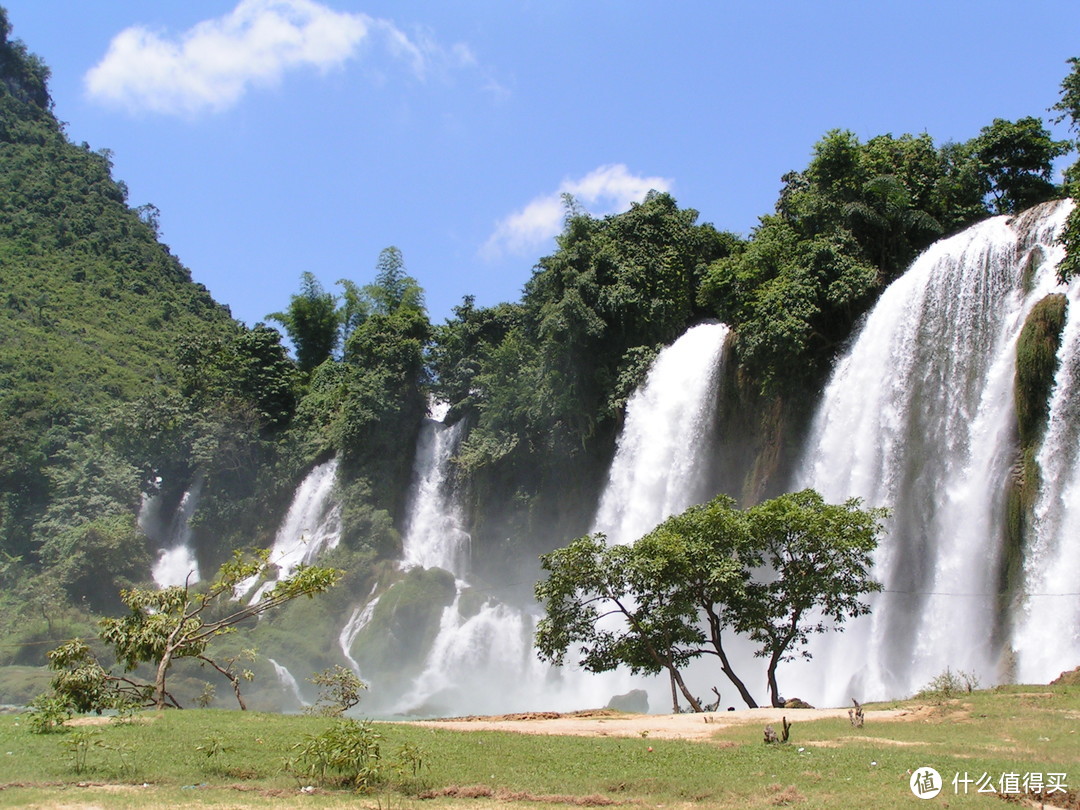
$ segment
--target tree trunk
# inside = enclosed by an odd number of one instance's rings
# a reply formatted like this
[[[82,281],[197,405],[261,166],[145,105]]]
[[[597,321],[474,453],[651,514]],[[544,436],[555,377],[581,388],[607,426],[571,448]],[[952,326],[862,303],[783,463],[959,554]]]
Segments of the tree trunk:
[[[673,706],[673,713],[675,714],[679,713],[680,708],[678,700],[677,689],[676,683],[673,671],[669,670],[669,676]]]
[[[721,662],[721,670],[729,680],[736,688],[748,708],[759,708],[757,704],[745,685],[733,670],[722,644],[719,618],[712,610],[707,610],[710,629],[710,640]]]
[[[776,677],[777,660],[771,658],[767,672],[767,679],[771,705],[775,708],[784,708],[783,703],[780,699]]]
[[[155,681],[154,693],[155,707],[160,710],[166,708],[166,704],[167,694],[165,686],[166,682],[166,675],[171,662],[172,653],[172,649],[167,649],[163,654],[158,666]]]
[[[704,712],[698,700],[693,696],[685,685],[679,672],[674,666],[669,666],[669,671],[672,677],[678,685],[680,690],[692,708],[694,712],[699,713]]]

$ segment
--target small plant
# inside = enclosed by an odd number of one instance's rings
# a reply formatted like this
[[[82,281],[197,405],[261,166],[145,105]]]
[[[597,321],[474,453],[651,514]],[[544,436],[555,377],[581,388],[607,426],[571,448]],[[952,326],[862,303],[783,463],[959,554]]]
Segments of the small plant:
[[[116,713],[113,718],[113,722],[119,724],[129,724],[133,722],[135,716],[143,707],[141,703],[132,700],[123,694],[118,694],[114,702],[114,708]]]
[[[417,779],[422,771],[425,752],[420,747],[412,743],[403,743],[397,748],[395,760],[391,764],[399,783],[403,783],[409,779]]]
[[[975,672],[953,671],[947,667],[945,671],[935,677],[919,692],[917,696],[930,698],[937,697],[949,699],[962,692],[971,693],[980,686],[980,680]]]
[[[66,731],[65,722],[72,717],[73,712],[70,703],[65,699],[55,694],[43,693],[30,701],[26,715],[31,732],[40,734]]]
[[[101,741],[98,737],[99,731],[82,728],[73,731],[68,738],[61,741],[60,745],[68,752],[71,764],[76,774],[80,774],[86,769],[89,752],[92,747],[101,747]]]
[[[203,754],[209,759],[216,759],[226,752],[233,749],[226,744],[222,737],[215,735],[205,737],[202,744],[196,746],[195,750]]]
[[[318,697],[315,704],[305,709],[306,713],[334,717],[339,717],[351,708],[359,703],[362,691],[367,688],[366,684],[349,669],[335,665],[311,676],[308,680],[320,688]]]
[[[206,708],[211,705],[216,696],[216,687],[210,682],[205,683],[202,691],[195,701],[197,706],[201,708]]]
[[[134,772],[134,768],[131,759],[135,749],[130,743],[117,743],[109,744],[100,739],[94,741],[94,746],[115,753],[119,762],[119,769],[120,774],[129,776]]]
[[[350,719],[337,720],[328,730],[318,734],[307,735],[305,740],[293,746],[296,755],[285,763],[287,769],[300,781],[310,781],[325,785],[349,786],[361,791],[369,790],[384,780],[380,745],[382,737],[369,721],[361,723]]]
[[[204,738],[201,744],[196,746],[195,750],[205,756],[213,773],[224,774],[228,772],[222,763],[225,754],[234,749],[225,742],[224,738],[218,735],[211,735]]]

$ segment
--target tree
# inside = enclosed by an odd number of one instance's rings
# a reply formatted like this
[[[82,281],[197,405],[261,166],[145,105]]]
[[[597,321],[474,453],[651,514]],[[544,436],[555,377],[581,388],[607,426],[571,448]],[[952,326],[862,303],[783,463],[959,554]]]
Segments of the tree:
[[[857,498],[838,505],[826,504],[820,494],[810,489],[773,498],[749,510],[747,516],[754,550],[750,561],[756,569],[765,566],[769,576],[748,582],[740,598],[727,607],[733,627],[760,645],[756,654],[767,659],[767,678],[772,706],[782,706],[775,673],[779,662],[793,660],[797,654],[810,659],[806,645],[811,634],[841,629],[847,619],[866,614],[870,609],[861,597],[882,588],[871,576],[872,554],[877,545],[887,511],[880,508],[863,509]]]
[[[725,676],[734,684],[749,708],[758,706],[743,681],[735,674],[724,646],[723,630],[730,624],[724,607],[740,599],[750,574],[743,562],[750,547],[745,518],[728,496],[719,496],[708,504],[692,508],[668,520],[631,545],[608,546],[602,534],[581,538],[565,548],[540,557],[549,578],[536,584],[536,595],[547,613],[538,626],[536,642],[541,658],[561,665],[570,646],[579,646],[581,665],[590,672],[603,672],[625,664],[635,673],[655,674],[666,670],[673,684],[673,702],[677,711],[676,686],[695,712],[703,707],[683,682],[680,669],[693,659],[706,654],[716,655]]]
[[[693,604],[679,584],[678,570],[682,560],[674,554],[651,557],[641,545],[608,547],[604,535],[599,534],[575,540],[570,546],[543,556],[540,561],[550,576],[536,586],[536,595],[547,611],[537,628],[536,643],[541,658],[561,666],[569,647],[580,644],[580,665],[589,672],[605,672],[625,664],[634,673],[654,674],[665,671],[696,712],[701,710],[701,705],[685,685],[679,669],[695,656],[694,651],[705,639],[693,620]]]
[[[1073,143],[1074,150],[1080,143],[1080,58],[1074,57],[1067,60],[1072,69],[1062,81],[1060,99],[1051,109],[1060,113],[1054,123],[1068,121],[1070,130],[1079,136]],[[1060,240],[1066,251],[1066,255],[1059,265],[1058,274],[1063,283],[1068,281],[1080,272],[1080,206],[1076,206],[1069,216]],[[1074,198],[1080,197],[1080,159],[1065,170],[1065,191]]]
[[[536,585],[536,594],[546,612],[537,629],[536,644],[541,658],[561,665],[571,647],[580,649],[579,663],[588,671],[604,672],[625,664],[635,673],[666,672],[696,712],[702,709],[678,671],[694,658],[711,654],[749,707],[758,705],[743,681],[734,671],[724,645],[727,632],[742,634],[758,644],[757,656],[767,658],[767,681],[772,705],[781,705],[775,672],[780,662],[794,659],[796,651],[809,658],[805,646],[811,634],[823,632],[867,611],[862,595],[881,589],[870,575],[871,555],[880,533],[884,509],[861,509],[857,500],[830,506],[815,492],[808,490],[775,498],[743,513],[726,495],[671,518],[630,546],[608,546],[602,534],[582,538],[540,559],[549,577]]]
[[[390,246],[381,251],[376,266],[377,273],[374,283],[366,286],[365,291],[372,305],[373,312],[386,315],[396,314],[404,310],[423,313],[425,311],[423,293],[415,278],[407,274],[402,253],[396,246]]]
[[[1070,151],[1071,146],[1068,141],[1054,141],[1039,118],[1026,117],[1013,122],[1003,119],[996,119],[973,140],[973,154],[985,179],[986,189],[994,201],[994,209],[998,214],[1016,213],[1026,208],[1054,197],[1060,191],[1051,180],[1052,161]]]
[[[267,318],[282,323],[296,350],[297,364],[302,371],[310,371],[331,356],[339,341],[339,317],[335,296],[325,291],[312,273],[306,272],[301,275],[301,291],[291,297],[290,304],[285,312],[271,313]]]
[[[121,591],[121,599],[131,612],[119,618],[102,619],[100,639],[113,647],[118,662],[129,672],[147,662],[155,668],[154,683],[141,683],[125,676],[115,676],[99,664],[78,639],[50,653],[51,666],[59,671],[53,682],[53,690],[82,710],[109,708],[119,699],[146,701],[158,708],[179,705],[168,691],[166,681],[171,665],[179,658],[194,658],[206,663],[230,680],[242,709],[246,708],[239,691],[239,678],[234,668],[235,658],[226,660],[224,666],[208,654],[208,645],[215,639],[234,630],[236,625],[302,596],[312,597],[331,588],[343,574],[339,570],[303,565],[253,603],[245,605],[232,601],[237,587],[246,580],[268,573],[268,552],[264,550],[247,559],[238,553],[222,566],[215,579],[199,591],[185,585],[161,589],[134,589]]]

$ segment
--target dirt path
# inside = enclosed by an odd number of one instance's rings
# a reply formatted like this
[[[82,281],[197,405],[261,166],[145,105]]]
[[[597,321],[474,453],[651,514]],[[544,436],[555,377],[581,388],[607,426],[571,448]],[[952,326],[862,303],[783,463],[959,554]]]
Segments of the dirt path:
[[[783,716],[791,723],[828,718],[847,718],[847,709],[785,709],[761,708],[714,713],[658,715],[623,714],[606,710],[565,714],[545,712],[489,717],[471,717],[440,720],[412,721],[414,725],[465,731],[491,730],[550,735],[648,737],[660,739],[707,740],[722,728],[739,725],[779,726]],[[912,710],[865,711],[867,720],[900,718],[912,714]]]

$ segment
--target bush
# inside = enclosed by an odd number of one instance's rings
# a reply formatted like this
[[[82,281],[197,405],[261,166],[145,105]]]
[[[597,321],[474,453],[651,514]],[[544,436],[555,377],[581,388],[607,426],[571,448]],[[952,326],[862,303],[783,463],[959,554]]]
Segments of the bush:
[[[40,734],[64,731],[66,721],[72,717],[72,707],[69,701],[56,695],[45,693],[37,696],[29,704],[26,716],[31,732]]]
[[[383,736],[367,721],[362,723],[352,720],[339,720],[323,733],[307,735],[304,741],[295,745],[296,756],[286,761],[286,769],[299,780],[310,780],[323,785],[351,787],[361,791],[370,789],[383,781],[380,743]]]
[[[962,692],[971,693],[980,686],[980,680],[975,672],[953,671],[947,667],[945,671],[934,677],[915,697],[950,699]]]
[[[359,791],[367,791],[391,781],[401,787],[416,789],[425,756],[424,750],[412,743],[405,743],[399,746],[393,759],[386,762],[382,757],[381,745],[384,738],[370,721],[359,722],[349,719],[338,719],[323,733],[307,735],[303,741],[292,746],[296,754],[285,762],[286,769],[300,782],[309,782],[332,787],[350,787]]]
[[[354,706],[358,704],[361,698],[361,692],[367,688],[366,684],[350,670],[339,665],[335,665],[311,676],[308,680],[320,688],[318,698],[313,706],[307,707],[307,713],[333,717],[338,717]]]

